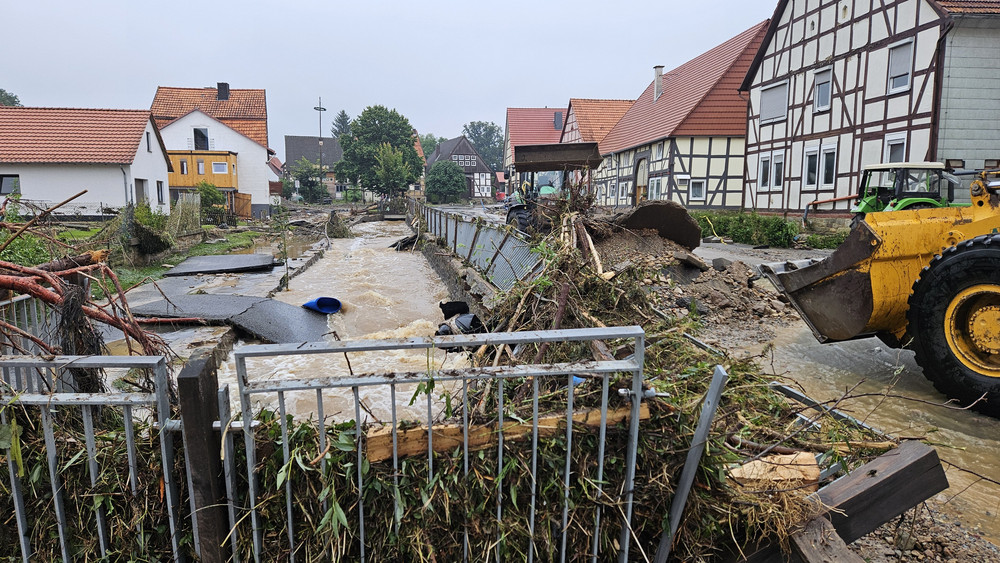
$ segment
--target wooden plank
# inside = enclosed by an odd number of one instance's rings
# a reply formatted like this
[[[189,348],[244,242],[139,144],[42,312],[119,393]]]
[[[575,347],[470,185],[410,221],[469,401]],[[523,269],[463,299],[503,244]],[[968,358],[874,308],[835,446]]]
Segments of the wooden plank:
[[[839,535],[831,522],[822,516],[813,520],[802,530],[791,537],[792,548],[799,557],[806,563],[864,563],[863,559],[849,549],[847,545]]]
[[[818,491],[818,496],[823,505],[831,509],[829,517],[839,536],[848,544],[873,531],[881,525],[947,488],[948,482],[936,451],[931,447],[917,441],[905,441],[897,448],[882,455]],[[737,553],[724,560],[760,563],[775,563],[788,561],[776,543],[764,545],[743,547],[744,557]]]
[[[428,447],[427,426],[420,426],[413,428],[397,430],[397,454],[399,458],[426,454]],[[366,455],[370,463],[392,459],[392,427],[386,427],[368,432],[366,440]],[[434,424],[433,428],[432,443],[435,452],[447,451],[463,446],[463,425],[449,424]],[[475,451],[491,447],[497,443],[498,436],[495,425],[469,426],[469,451]],[[562,414],[538,418],[538,433],[540,437],[551,436],[565,428],[566,416]],[[532,423],[509,422],[504,424],[503,431],[505,441],[529,438],[532,433]],[[575,412],[572,420],[577,424],[596,428],[600,426],[601,416],[599,408]],[[630,408],[608,410],[607,415],[607,425],[619,424],[629,418]],[[651,416],[647,402],[640,405],[640,420],[646,420]]]

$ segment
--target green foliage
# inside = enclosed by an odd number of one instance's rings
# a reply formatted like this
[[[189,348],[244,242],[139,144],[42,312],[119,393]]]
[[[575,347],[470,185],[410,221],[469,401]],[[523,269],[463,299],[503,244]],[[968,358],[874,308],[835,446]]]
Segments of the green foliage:
[[[210,209],[217,205],[224,205],[226,202],[226,197],[216,186],[206,181],[201,181],[195,186],[200,196],[201,206],[203,210]]]
[[[388,195],[395,196],[405,191],[408,184],[409,170],[404,161],[402,151],[393,147],[387,143],[383,143],[379,148],[376,154],[377,165],[375,171],[379,184]]]
[[[293,196],[295,192],[294,180],[286,177],[281,179],[282,185],[282,197],[287,200],[290,200]]]
[[[18,97],[12,93],[0,88],[0,106],[21,106],[21,104]]]
[[[307,203],[318,203],[329,195],[326,188],[321,179],[323,175],[318,164],[302,157],[292,165],[291,170],[292,177],[299,182],[298,192]],[[294,191],[294,181],[292,188]]]
[[[423,152],[425,156],[429,156],[434,151],[438,144],[446,140],[444,137],[437,137],[432,133],[418,135]]]
[[[503,160],[503,133],[500,127],[492,122],[474,121],[463,125],[463,134],[475,148],[484,162],[494,171],[502,170]]]
[[[47,247],[44,240],[28,233],[24,233],[9,244],[0,254],[0,260],[27,266],[33,266],[50,260],[52,256]],[[19,206],[15,200],[10,200],[4,213],[4,221],[10,223],[18,223],[24,220],[21,216]],[[2,229],[0,233],[0,242],[7,240],[13,233]]]
[[[388,195],[390,191],[380,186],[376,171],[378,164],[376,157],[380,146],[386,143],[402,153],[407,172],[406,183],[413,183],[419,176],[423,163],[416,151],[414,144],[414,129],[406,118],[394,110],[390,110],[382,106],[370,106],[364,110],[358,118],[351,122],[351,136],[340,139],[340,143],[343,150],[343,159],[334,166],[336,176],[364,188]]]
[[[836,233],[824,235],[820,234],[810,234],[806,239],[806,244],[812,248],[821,249],[836,249],[843,243],[850,231],[840,231]]]
[[[426,192],[428,200],[432,203],[444,203],[457,201],[467,194],[467,181],[462,168],[451,160],[439,160],[433,164],[427,176],[426,183]]]
[[[791,247],[798,232],[797,224],[776,216],[766,216],[753,212],[693,212],[692,215],[698,222],[705,236],[712,234],[731,238],[738,243],[757,245],[767,245],[777,247]]]
[[[136,206],[134,218],[136,222],[155,231],[165,231],[169,216],[157,210],[152,210],[147,202],[143,202]]]
[[[335,117],[331,127],[331,134],[334,138],[339,139],[350,136],[351,132],[351,120],[349,115],[342,109]]]

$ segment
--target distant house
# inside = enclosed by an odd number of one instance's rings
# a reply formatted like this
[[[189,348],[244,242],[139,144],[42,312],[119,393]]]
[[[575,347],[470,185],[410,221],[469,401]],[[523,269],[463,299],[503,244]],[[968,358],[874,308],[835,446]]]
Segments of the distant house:
[[[739,208],[742,200],[747,101],[736,91],[768,29],[766,20],[665,74],[662,66],[654,66],[654,77],[645,90],[599,143],[604,162],[594,175],[597,204],[606,206],[635,205],[645,200],[674,200],[690,208]]]
[[[148,110],[118,110],[12,107],[0,106],[0,195],[21,194],[22,199],[34,201],[43,208],[64,200],[83,190],[88,192],[58,212],[92,216],[101,214],[109,207],[115,208],[145,202],[154,210],[169,213],[168,189],[170,164],[159,132]]]
[[[635,100],[587,99],[572,98],[569,103],[566,120],[559,139],[559,143],[584,142],[595,142],[600,143],[611,130],[631,107]]]
[[[189,88],[159,87],[152,103],[153,116],[163,133],[164,142],[169,150],[202,153],[205,159],[211,157],[208,153],[221,151],[235,155],[239,181],[239,193],[250,194],[253,214],[267,213],[270,203],[268,181],[273,178],[268,162],[274,153],[268,147],[267,110],[264,89],[230,89],[228,83],[219,83],[216,88]]]
[[[1000,65],[996,65],[1000,46],[1000,2],[976,0],[898,0],[890,2],[839,2],[835,0],[779,0],[762,44],[740,88],[749,100],[745,207],[764,210],[799,211],[820,202],[819,211],[848,212],[863,166],[883,162],[964,160],[966,168],[980,168],[1000,155]]]
[[[465,174],[467,182],[469,198],[492,198],[494,171],[490,168],[465,136],[462,136],[439,143],[427,159],[426,169],[429,170],[438,161],[449,160],[460,166]]]
[[[347,187],[346,182],[337,182],[333,170],[334,165],[343,159],[343,152],[338,140],[331,137],[294,136],[285,135],[285,161],[288,172],[303,158],[317,165],[321,165],[325,171],[324,184],[331,195],[341,199]]]
[[[505,127],[503,171],[507,174],[509,188],[511,180],[516,180],[512,175],[514,147],[523,145],[550,144],[559,143],[565,121],[566,108],[507,108]]]

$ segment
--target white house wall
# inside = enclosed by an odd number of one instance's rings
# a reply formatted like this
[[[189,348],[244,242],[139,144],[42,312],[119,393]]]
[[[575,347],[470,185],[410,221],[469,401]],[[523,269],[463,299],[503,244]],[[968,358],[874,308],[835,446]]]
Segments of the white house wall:
[[[67,199],[83,190],[88,192],[61,208],[57,214],[101,215],[106,208],[116,209],[135,202],[135,179],[145,180],[147,198],[151,208],[169,214],[169,191],[167,161],[150,122],[147,126],[138,147],[136,155],[131,165],[95,164],[0,164],[0,175],[14,174],[19,177],[21,199],[33,202],[42,207],[47,207]],[[157,202],[157,181],[162,182],[164,199],[163,205]],[[147,150],[146,138],[148,132],[151,150]]]
[[[986,159],[1000,159],[1000,120],[1000,64],[1000,38],[996,30],[996,20],[988,19],[958,18],[954,27],[947,36],[945,52],[945,65],[948,71],[943,83],[939,127],[940,132],[938,150],[941,159],[957,158],[964,159],[967,169],[982,168]]]
[[[742,199],[745,141],[743,137],[678,137],[669,138],[611,155],[607,155],[594,175],[594,186],[597,206],[627,206],[632,204],[638,161],[643,158],[649,159],[649,190],[659,181],[658,195],[649,191],[650,199],[673,200],[690,209],[703,208],[721,209],[726,208],[739,209]],[[692,197],[691,182],[702,183],[703,197]]]
[[[905,141],[905,160],[933,160],[931,150],[937,44],[943,20],[926,0],[899,0],[891,3],[878,0],[790,0],[780,19],[751,85],[749,100],[744,207],[763,210],[800,211],[814,201],[848,197],[854,193],[862,166],[885,161],[888,142]],[[902,42],[913,42],[909,89],[887,94],[889,50]],[[787,109],[785,118],[763,123],[760,118],[762,88],[787,83]],[[835,173],[832,183],[818,179],[813,186],[804,181],[807,154],[814,152],[819,155],[831,150],[835,155]],[[814,108],[815,75],[829,68],[832,78],[829,110]],[[822,209],[848,211],[851,200],[822,204]],[[773,185],[773,164],[779,158],[783,165],[781,185]],[[765,158],[771,165],[767,186],[763,184],[761,165]]]
[[[170,123],[161,130],[161,135],[168,150],[193,150],[193,132],[195,128],[208,128],[209,150],[225,150],[237,153],[237,173],[239,185],[239,193],[251,194],[251,202],[255,212],[262,206],[269,206],[270,202],[268,179],[271,173],[267,164],[268,156],[266,148],[224,124],[199,111],[194,111]]]

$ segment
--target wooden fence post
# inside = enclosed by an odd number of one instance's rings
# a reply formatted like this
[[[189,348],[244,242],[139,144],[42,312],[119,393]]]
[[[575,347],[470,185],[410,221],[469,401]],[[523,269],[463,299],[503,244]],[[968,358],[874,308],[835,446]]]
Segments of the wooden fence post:
[[[226,547],[226,539],[229,529],[221,457],[221,435],[214,430],[213,425],[218,418],[218,386],[215,360],[211,354],[200,353],[192,357],[182,369],[177,377],[177,385],[187,469],[190,473],[191,495],[194,513],[192,517],[197,530],[196,538],[200,561],[208,563],[221,563],[230,559]]]

